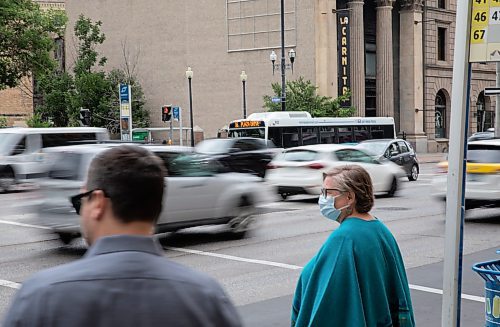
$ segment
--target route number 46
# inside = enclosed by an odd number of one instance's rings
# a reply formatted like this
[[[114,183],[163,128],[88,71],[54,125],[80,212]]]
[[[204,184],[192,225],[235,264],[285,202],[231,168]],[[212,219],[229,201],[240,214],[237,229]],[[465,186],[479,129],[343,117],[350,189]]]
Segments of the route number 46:
[[[485,31],[486,30],[475,30],[473,33],[473,39],[476,40],[480,40],[484,39]]]
[[[488,19],[487,18],[486,12],[477,12],[475,16],[474,15],[474,20],[477,22],[484,22]]]

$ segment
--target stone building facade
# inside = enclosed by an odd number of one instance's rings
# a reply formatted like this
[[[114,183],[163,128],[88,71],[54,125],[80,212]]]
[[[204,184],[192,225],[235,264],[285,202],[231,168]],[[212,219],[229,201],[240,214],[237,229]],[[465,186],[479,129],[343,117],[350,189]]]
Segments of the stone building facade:
[[[287,79],[294,79],[301,75],[317,84],[319,94],[335,97],[339,95],[339,75],[346,73],[339,70],[339,62],[348,60],[349,87],[352,92],[351,102],[356,107],[358,116],[395,116],[398,134],[405,136],[421,152],[446,151],[448,147],[456,0],[428,0],[424,6],[422,0],[315,0],[311,1],[285,0],[285,50],[295,49],[297,55],[293,73],[287,69]],[[154,127],[166,126],[161,122],[160,107],[166,103],[183,107],[184,126],[189,126],[188,84],[184,72],[189,65],[195,73],[192,80],[194,125],[200,126],[207,136],[215,136],[219,129],[235,119],[242,118],[242,85],[238,75],[244,70],[248,76],[246,87],[248,113],[263,111],[263,95],[271,94],[271,83],[280,83],[279,70],[273,75],[269,54],[274,49],[280,61],[280,0],[195,0],[178,1],[66,0],[66,11],[70,20],[69,32],[79,14],[104,22],[101,29],[106,35],[106,41],[99,50],[108,58],[108,69],[125,66],[126,61],[136,67],[136,74],[144,88]],[[472,77],[470,133],[489,128],[494,120],[494,100],[483,96],[484,87],[495,85],[495,68],[489,64],[474,64]],[[341,14],[347,12],[349,21],[348,56],[343,57],[339,40],[338,20]],[[72,64],[72,37],[69,33],[66,37],[67,68]]]

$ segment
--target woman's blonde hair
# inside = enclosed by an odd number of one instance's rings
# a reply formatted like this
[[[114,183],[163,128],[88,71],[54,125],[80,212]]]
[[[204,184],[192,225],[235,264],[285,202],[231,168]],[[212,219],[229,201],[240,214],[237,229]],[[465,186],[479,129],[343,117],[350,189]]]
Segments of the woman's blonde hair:
[[[352,192],[355,196],[356,201],[355,208],[360,213],[366,213],[370,211],[374,204],[373,185],[370,176],[366,170],[360,166],[356,165],[344,165],[346,166],[335,167],[323,175],[323,180],[331,177],[341,192]]]

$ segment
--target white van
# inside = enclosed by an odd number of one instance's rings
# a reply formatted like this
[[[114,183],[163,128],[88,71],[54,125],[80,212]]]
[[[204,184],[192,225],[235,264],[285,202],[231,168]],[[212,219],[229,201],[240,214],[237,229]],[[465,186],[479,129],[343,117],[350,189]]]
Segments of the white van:
[[[59,128],[10,128],[0,129],[0,192],[8,190],[14,183],[45,176],[50,166],[47,156],[43,153],[43,149],[52,147],[99,142],[109,140],[109,134],[106,128],[84,127],[63,127]]]

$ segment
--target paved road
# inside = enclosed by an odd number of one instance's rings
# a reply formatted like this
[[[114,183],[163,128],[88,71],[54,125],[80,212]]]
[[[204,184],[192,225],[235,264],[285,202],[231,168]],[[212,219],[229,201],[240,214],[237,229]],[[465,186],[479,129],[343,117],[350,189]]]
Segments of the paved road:
[[[331,232],[338,226],[319,215],[315,197],[292,197],[289,201],[270,203],[259,217],[260,227],[254,234],[243,240],[233,240],[217,227],[192,229],[162,237],[166,257],[209,274],[221,282],[237,306],[247,326],[288,326],[291,299],[300,270],[314,254]],[[444,234],[444,205],[430,197],[430,185],[433,172],[433,164],[424,164],[418,182],[405,182],[396,198],[377,198],[374,214],[386,223],[396,237],[400,245],[413,289],[412,293],[418,326],[440,326],[441,295],[437,294],[442,287],[442,269]],[[0,194],[0,283],[15,282],[6,286],[0,286],[0,318],[14,294],[16,286],[32,274],[42,269],[81,258],[85,250],[81,242],[63,247],[49,231],[31,226],[37,224],[28,204],[36,200],[36,192]],[[468,220],[465,226],[464,257],[464,294],[471,295],[463,301],[463,326],[477,326],[482,324],[484,305],[481,301],[483,290],[482,281],[469,270],[473,262],[489,259],[496,257],[493,249],[500,246],[500,211],[495,209],[482,209],[467,213]]]

